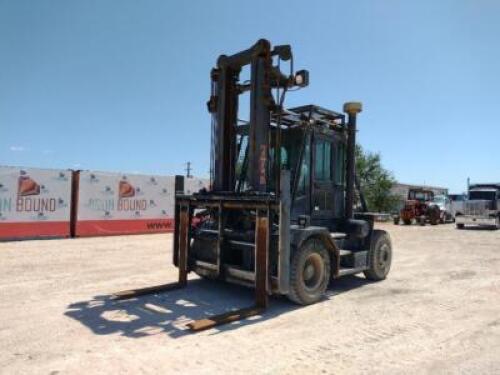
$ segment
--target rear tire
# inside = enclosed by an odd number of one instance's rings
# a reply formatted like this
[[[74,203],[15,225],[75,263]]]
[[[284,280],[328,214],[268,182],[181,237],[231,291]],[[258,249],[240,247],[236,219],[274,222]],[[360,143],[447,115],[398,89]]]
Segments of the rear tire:
[[[411,219],[404,219],[403,221],[405,225],[411,225],[412,222]]]
[[[322,299],[329,284],[331,271],[329,252],[321,240],[316,239],[312,239],[306,241],[301,247],[294,252],[291,263],[290,278],[290,291],[287,297],[293,302],[302,305],[307,305],[315,303]]]
[[[460,223],[458,224],[456,224],[456,228],[459,229],[464,229],[464,224]]]
[[[373,230],[369,254],[370,268],[363,273],[367,279],[375,281],[384,280],[389,272],[392,261],[392,244],[389,236],[384,230]]]

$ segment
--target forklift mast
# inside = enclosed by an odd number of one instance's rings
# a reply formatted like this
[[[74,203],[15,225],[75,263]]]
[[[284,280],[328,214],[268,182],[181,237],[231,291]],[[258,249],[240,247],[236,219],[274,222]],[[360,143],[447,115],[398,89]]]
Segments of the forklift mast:
[[[267,40],[261,39],[255,45],[248,49],[231,56],[222,55],[218,58],[217,65],[211,72],[211,96],[207,104],[209,111],[213,117],[211,168],[212,192],[235,192],[236,177],[237,143],[237,129],[239,102],[239,95],[249,90],[250,96],[248,152],[247,164],[252,167],[247,170],[248,190],[261,193],[270,191],[270,160],[269,156],[271,140],[270,133],[272,114],[282,111],[281,103],[275,103],[271,89],[281,90],[282,94],[289,88],[296,86],[305,87],[308,83],[308,71],[300,71],[295,75],[284,75],[277,67],[273,67],[273,56],[286,62],[293,59],[290,45],[276,46],[272,50],[270,44]],[[251,74],[249,83],[240,84],[239,79],[242,68],[249,65]],[[275,146],[278,150],[280,138],[276,137]],[[280,185],[276,180],[272,185],[276,187]],[[274,178],[279,179],[277,173]]]

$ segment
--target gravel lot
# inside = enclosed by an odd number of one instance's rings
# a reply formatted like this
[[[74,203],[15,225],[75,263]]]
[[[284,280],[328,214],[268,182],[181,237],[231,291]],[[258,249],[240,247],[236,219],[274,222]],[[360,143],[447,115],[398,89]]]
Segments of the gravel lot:
[[[108,294],[116,291],[174,281],[177,273],[171,262],[171,235],[125,236],[120,237],[0,243],[0,374],[117,373],[304,373],[500,373],[500,231],[478,230],[456,230],[453,225],[403,227],[386,224],[379,226],[390,231],[394,248],[393,266],[388,279],[378,283],[368,283],[361,275],[332,282],[327,300],[301,309],[284,299],[272,299],[270,309],[262,316],[195,334],[185,330],[185,323],[194,318],[251,304],[253,295],[251,290],[230,285],[204,281],[192,276],[188,288],[130,301],[111,301]]]

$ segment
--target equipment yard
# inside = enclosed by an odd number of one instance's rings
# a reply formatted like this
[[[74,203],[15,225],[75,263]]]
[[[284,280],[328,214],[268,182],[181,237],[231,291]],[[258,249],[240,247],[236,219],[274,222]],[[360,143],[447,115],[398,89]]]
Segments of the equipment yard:
[[[500,231],[480,230],[456,230],[453,224],[426,227],[377,224],[379,228],[390,231],[394,250],[391,273],[385,281],[370,283],[362,276],[352,276],[332,281],[325,300],[310,306],[300,307],[283,298],[271,298],[269,307],[263,315],[221,326],[199,333],[191,333],[185,326],[190,320],[250,305],[254,298],[253,290],[229,284],[200,280],[191,273],[187,288],[125,301],[110,300],[109,295],[120,290],[175,281],[179,272],[172,264],[172,236],[166,234],[66,240],[12,242],[0,243],[0,374],[32,373],[50,374],[91,372],[96,373],[270,373],[427,373],[431,372],[500,373]]]

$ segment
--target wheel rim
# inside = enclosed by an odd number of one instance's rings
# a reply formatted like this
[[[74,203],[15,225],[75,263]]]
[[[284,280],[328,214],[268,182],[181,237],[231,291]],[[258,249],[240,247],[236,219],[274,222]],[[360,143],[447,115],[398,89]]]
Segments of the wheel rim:
[[[302,273],[305,289],[309,291],[313,291],[317,289],[321,284],[323,280],[324,276],[324,263],[322,257],[318,253],[313,253],[308,256],[305,261]]]
[[[385,243],[380,246],[378,253],[377,262],[378,267],[381,271],[385,273],[387,270],[390,264],[391,259],[390,248],[388,244]]]

